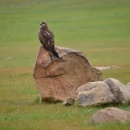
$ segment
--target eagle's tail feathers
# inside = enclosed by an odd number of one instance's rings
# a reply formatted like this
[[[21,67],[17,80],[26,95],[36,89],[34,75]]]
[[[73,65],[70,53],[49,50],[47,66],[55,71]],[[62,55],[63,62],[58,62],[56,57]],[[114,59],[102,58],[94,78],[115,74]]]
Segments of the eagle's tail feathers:
[[[57,52],[55,51],[52,52],[55,58],[59,58],[59,56]]]

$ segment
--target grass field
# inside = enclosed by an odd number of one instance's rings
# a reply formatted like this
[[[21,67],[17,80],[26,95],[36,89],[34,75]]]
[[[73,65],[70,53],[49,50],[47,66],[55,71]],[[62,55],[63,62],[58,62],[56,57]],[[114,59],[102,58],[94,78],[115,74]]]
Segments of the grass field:
[[[116,122],[109,124],[102,124],[93,125],[89,124],[92,115],[104,107],[89,107],[83,108],[78,106],[78,103],[71,107],[63,107],[60,103],[54,104],[49,104],[39,103],[38,98],[38,93],[32,76],[35,63],[36,56],[40,45],[37,34],[39,29],[39,24],[42,19],[46,20],[50,29],[54,32],[56,45],[77,49],[84,52],[93,67],[100,66],[110,66],[114,65],[119,67],[118,69],[104,70],[103,75],[104,78],[112,77],[118,79],[125,84],[130,81],[130,0],[90,0],[64,0],[66,1],[57,0],[0,0],[0,130],[66,130],[128,130],[130,127],[130,122],[123,124]],[[118,105],[117,107],[130,111],[130,105]]]

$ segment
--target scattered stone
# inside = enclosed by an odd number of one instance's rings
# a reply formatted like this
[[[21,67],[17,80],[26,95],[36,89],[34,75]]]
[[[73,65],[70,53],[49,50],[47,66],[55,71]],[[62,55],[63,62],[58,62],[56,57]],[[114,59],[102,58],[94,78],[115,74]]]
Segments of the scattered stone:
[[[67,106],[71,106],[75,103],[75,99],[71,98],[67,98],[62,104],[62,105]]]
[[[126,91],[128,91],[129,92],[129,96],[130,94],[130,82],[126,84],[128,85],[125,86]]]
[[[5,58],[8,60],[11,60],[13,58],[10,56]]]
[[[110,66],[103,66],[95,67],[96,69],[101,70],[113,69],[117,69],[118,67],[114,65]]]
[[[41,46],[38,53],[35,66],[33,75],[35,82],[37,88],[40,94],[40,97],[41,101],[48,102],[52,102],[63,101],[67,98],[71,97],[76,100],[77,98],[77,96],[75,92],[79,86],[80,86],[87,83],[87,82],[98,81],[102,80],[102,72],[90,66],[89,62],[82,52],[81,52],[67,48],[56,47],[56,51],[57,51],[60,57],[60,59],[58,59],[53,62],[52,62],[48,53],[45,49]]]
[[[116,102],[116,100],[109,87],[109,86],[102,81],[98,81],[96,82],[90,82],[84,85],[79,87],[76,92],[78,95],[78,101],[80,106],[92,106],[109,103]]]
[[[110,107],[103,109],[99,111],[92,116],[91,123],[103,123],[117,121],[121,121],[119,122],[123,123],[127,122],[130,118],[130,112],[128,111],[123,110],[115,107]]]
[[[127,104],[130,99],[130,95],[128,91],[126,90],[125,85],[122,84],[119,80],[111,78],[107,78],[109,79],[105,79],[104,82],[105,83],[109,86],[111,91],[114,95],[118,103],[120,103]]]

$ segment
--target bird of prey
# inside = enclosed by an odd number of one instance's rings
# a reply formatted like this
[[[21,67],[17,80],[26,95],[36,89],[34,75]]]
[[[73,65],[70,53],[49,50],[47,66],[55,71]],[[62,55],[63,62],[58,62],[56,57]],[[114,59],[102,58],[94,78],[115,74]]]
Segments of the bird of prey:
[[[57,52],[55,51],[54,40],[54,36],[53,32],[51,32],[48,28],[47,23],[44,21],[43,21],[39,24],[41,25],[39,33],[38,32],[39,39],[44,48],[47,50],[52,61],[53,61],[58,58],[59,58],[59,56]]]

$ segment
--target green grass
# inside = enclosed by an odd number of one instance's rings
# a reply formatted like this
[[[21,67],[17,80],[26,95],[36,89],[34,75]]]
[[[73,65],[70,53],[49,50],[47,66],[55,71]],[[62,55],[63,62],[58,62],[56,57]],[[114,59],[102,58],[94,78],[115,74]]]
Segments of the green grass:
[[[0,0],[0,96],[0,130],[37,130],[54,130],[58,129],[69,130],[108,130],[114,129],[115,130],[128,130],[130,127],[130,123],[122,124],[115,122],[110,124],[94,125],[89,124],[92,115],[103,107],[89,107],[83,108],[78,106],[78,103],[71,107],[63,107],[60,103],[54,104],[46,104],[38,102],[38,93],[33,80],[33,70],[38,49],[40,45],[37,34],[39,29],[39,24],[42,19],[46,20],[49,25],[49,28],[54,32],[56,45],[77,49],[84,52],[93,67],[100,66],[110,66],[114,65],[119,67],[118,69],[104,70],[103,75],[104,78],[112,77],[118,79],[125,84],[130,81],[130,15],[130,0],[90,0],[67,0],[63,1],[59,0],[55,1],[51,0]],[[125,110],[130,110],[130,105],[120,105],[116,106]]]

